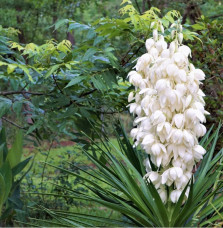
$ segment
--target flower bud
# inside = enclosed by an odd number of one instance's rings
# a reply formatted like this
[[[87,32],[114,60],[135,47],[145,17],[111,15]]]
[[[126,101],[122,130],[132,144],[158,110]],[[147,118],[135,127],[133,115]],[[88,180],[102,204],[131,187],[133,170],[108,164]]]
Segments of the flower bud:
[[[158,38],[158,33],[156,29],[154,29],[153,32],[153,39],[156,41]]]
[[[134,93],[132,92],[131,91],[128,97],[128,102],[131,102],[134,98]]]
[[[171,38],[174,39],[174,37],[176,32],[177,31],[173,30],[171,32]]]
[[[161,24],[160,26],[160,29],[161,33],[164,33],[164,28]]]
[[[178,36],[179,43],[181,44],[183,40],[183,34],[181,33],[179,33]]]
[[[171,55],[175,52],[176,48],[176,44],[174,40],[173,42],[170,43],[169,50]]]
[[[150,26],[151,30],[154,26],[155,24],[155,22],[152,22]]]

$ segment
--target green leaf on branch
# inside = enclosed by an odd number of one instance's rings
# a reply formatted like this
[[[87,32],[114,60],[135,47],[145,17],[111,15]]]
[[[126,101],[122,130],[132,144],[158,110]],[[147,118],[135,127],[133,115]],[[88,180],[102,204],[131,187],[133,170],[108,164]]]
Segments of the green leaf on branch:
[[[47,72],[44,76],[46,77],[44,78],[48,78],[50,76],[56,71],[60,68],[61,64],[57,64],[57,65],[52,66]]]
[[[70,21],[67,19],[63,19],[58,21],[54,24],[55,26],[55,30],[58,30],[59,27],[60,29],[60,27],[65,25]]]
[[[71,87],[71,86],[75,85],[84,80],[84,77],[79,75],[80,76],[75,76],[74,79],[73,79],[69,82],[65,88]]]
[[[88,49],[84,56],[82,60],[85,61],[89,61],[93,58],[91,57],[98,51],[94,48],[89,48],[91,49]]]

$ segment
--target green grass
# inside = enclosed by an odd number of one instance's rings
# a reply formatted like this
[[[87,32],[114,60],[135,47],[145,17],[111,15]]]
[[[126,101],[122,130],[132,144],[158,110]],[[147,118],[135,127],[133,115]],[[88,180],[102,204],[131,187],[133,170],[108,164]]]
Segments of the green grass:
[[[47,196],[46,193],[57,194],[66,194],[66,192],[59,192],[62,190],[54,184],[71,187],[74,190],[84,192],[88,191],[77,178],[66,175],[55,168],[45,163],[46,162],[55,166],[70,168],[68,169],[77,173],[79,170],[66,163],[69,162],[87,170],[91,168],[95,168],[92,163],[84,154],[78,146],[75,145],[71,146],[47,149],[46,147],[42,148],[37,148],[31,152],[25,148],[24,153],[24,157],[30,156],[34,156],[34,161],[33,166],[30,171],[23,180],[21,186],[23,194],[23,200],[25,200],[28,206],[35,207],[37,205],[41,205],[47,208],[50,208],[75,212],[94,215],[100,215],[104,217],[118,219],[121,215],[99,205],[64,197]],[[30,217],[46,219],[47,215],[42,211],[38,211],[31,209]],[[111,139],[111,143],[118,147],[117,139]],[[99,224],[103,226],[107,224]]]

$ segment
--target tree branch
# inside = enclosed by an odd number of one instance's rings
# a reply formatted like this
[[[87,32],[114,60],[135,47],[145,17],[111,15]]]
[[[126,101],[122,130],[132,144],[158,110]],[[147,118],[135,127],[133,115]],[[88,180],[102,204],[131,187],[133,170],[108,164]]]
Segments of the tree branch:
[[[150,1],[148,0],[143,0],[142,5],[142,12],[143,14],[146,10],[146,2],[148,5],[148,9],[152,8],[151,7]]]
[[[143,43],[139,48],[138,46],[138,49],[126,60],[128,61],[123,62],[122,66],[124,66],[131,60],[133,56],[137,54],[139,51],[144,45]]]
[[[93,90],[86,92],[80,95],[79,98],[89,95],[95,92],[96,90],[97,92],[97,89],[93,89]]]
[[[43,93],[38,92],[24,91],[2,91],[4,92],[0,92],[0,95],[7,96],[8,95],[21,94],[25,95],[23,94],[39,95],[46,95]]]
[[[99,114],[116,114],[121,113],[125,111],[125,109],[118,111],[98,111]]]
[[[53,73],[53,78],[56,86],[62,94],[64,94],[62,90],[59,86],[56,79],[54,74]]]
[[[132,45],[131,45],[129,49],[126,53],[122,58],[121,60],[122,66],[124,64],[125,66],[125,59],[129,53],[132,49],[137,43],[136,42]]]
[[[1,117],[1,119],[15,126],[20,129],[24,129],[26,128],[22,127],[10,120],[5,117]]]
[[[220,17],[222,17],[223,15],[223,14],[218,14],[220,15],[214,15],[209,17],[210,19],[214,19]]]

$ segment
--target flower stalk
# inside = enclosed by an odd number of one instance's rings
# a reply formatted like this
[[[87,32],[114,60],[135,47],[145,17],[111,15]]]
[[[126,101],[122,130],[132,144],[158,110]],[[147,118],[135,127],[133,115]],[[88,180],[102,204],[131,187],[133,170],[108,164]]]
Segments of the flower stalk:
[[[146,40],[145,44],[147,52],[139,58],[135,67],[135,71],[131,71],[128,75],[130,83],[135,87],[135,91],[130,93],[128,97],[130,112],[136,116],[134,123],[135,127],[131,131],[131,136],[135,141],[135,146],[140,145],[148,155],[148,159],[144,162],[147,173],[145,177],[154,184],[160,195],[163,202],[166,203],[170,200],[173,204],[177,202],[182,192],[192,177],[194,165],[202,159],[206,151],[198,142],[198,138],[202,136],[206,133],[206,128],[202,123],[206,122],[205,115],[209,114],[204,108],[205,103],[203,98],[205,95],[199,88],[201,81],[205,79],[205,75],[202,70],[196,69],[189,59],[191,56],[191,51],[189,47],[182,44],[183,40],[182,25],[173,23],[171,35],[173,40],[169,45],[165,40],[164,33],[164,29],[160,21],[157,26],[153,29],[153,37]],[[185,200],[188,196],[189,186],[185,193]],[[156,170],[152,170],[151,162],[156,168]],[[169,188],[169,195],[166,189]]]

